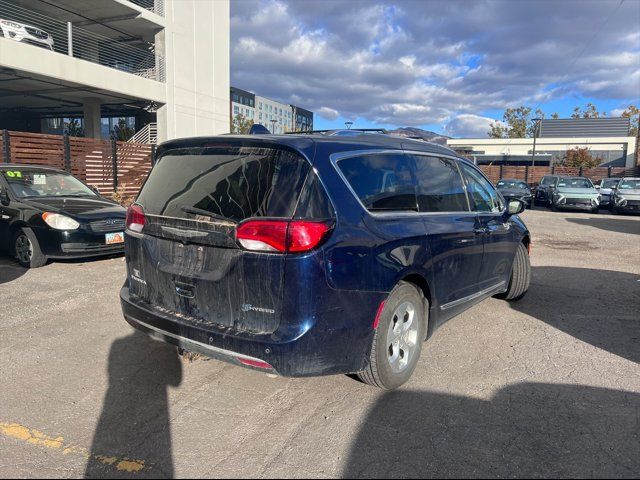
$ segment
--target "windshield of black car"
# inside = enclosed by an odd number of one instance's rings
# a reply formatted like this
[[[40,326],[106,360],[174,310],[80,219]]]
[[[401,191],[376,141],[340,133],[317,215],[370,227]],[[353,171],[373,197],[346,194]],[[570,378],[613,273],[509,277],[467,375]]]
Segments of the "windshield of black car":
[[[632,179],[630,180],[622,180],[618,188],[621,190],[632,189],[640,189],[640,179]]]
[[[14,169],[6,169],[0,170],[14,195],[19,198],[48,197],[96,197],[96,193],[70,174],[60,172],[29,168],[16,168]]]
[[[528,185],[526,183],[518,181],[500,181],[497,183],[497,187],[501,189],[521,189],[525,190],[528,189]]]
[[[619,179],[606,179],[602,181],[601,188],[605,188],[606,189],[615,187],[619,181]]]
[[[233,222],[239,222],[252,217],[292,217],[301,191],[310,168],[309,163],[297,153],[277,148],[222,146],[173,149],[161,156],[154,167],[137,200],[147,214],[168,217],[191,220],[199,216],[206,216],[208,211],[213,219],[227,219]]]
[[[593,188],[591,181],[585,178],[576,178],[574,179],[560,179],[557,186],[563,188],[589,188],[589,189]]]

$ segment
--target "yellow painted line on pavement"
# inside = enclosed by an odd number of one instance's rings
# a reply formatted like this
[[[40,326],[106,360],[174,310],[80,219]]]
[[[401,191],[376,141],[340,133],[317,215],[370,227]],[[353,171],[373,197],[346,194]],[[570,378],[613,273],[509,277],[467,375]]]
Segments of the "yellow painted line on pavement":
[[[135,460],[113,456],[99,454],[93,454],[86,448],[77,445],[65,443],[64,438],[60,436],[54,437],[46,434],[38,430],[29,428],[17,423],[10,423],[0,422],[0,434],[20,441],[25,443],[34,445],[61,452],[64,455],[73,455],[97,461],[107,466],[113,466],[118,471],[134,473],[141,471],[145,468],[145,461],[141,460]]]

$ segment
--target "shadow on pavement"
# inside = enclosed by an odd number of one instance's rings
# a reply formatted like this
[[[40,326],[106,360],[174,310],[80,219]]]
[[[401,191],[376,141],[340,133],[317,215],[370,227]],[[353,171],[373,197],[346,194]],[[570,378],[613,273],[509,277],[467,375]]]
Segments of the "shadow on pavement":
[[[567,222],[575,223],[580,225],[593,227],[608,231],[626,234],[631,234],[640,235],[640,221],[615,218],[566,218]]]
[[[128,336],[117,340],[112,345],[109,356],[109,385],[100,419],[94,437],[86,472],[86,478],[172,478],[174,474],[167,392],[169,386],[179,386],[182,380],[182,365],[175,348],[153,340],[137,331]]]
[[[637,477],[640,472],[640,444],[637,413],[640,408],[640,394],[579,386],[525,383],[506,387],[489,400],[429,392],[397,391],[387,393],[380,398],[368,414],[351,448],[344,478],[429,478],[433,477],[474,478],[518,477],[525,478],[602,477],[606,478]]]
[[[28,269],[24,268],[14,260],[8,257],[4,256],[0,256],[0,285],[4,284],[9,283],[19,278],[23,275],[27,273]]]
[[[614,271],[579,268],[545,266],[532,268],[532,278],[529,292],[522,300],[510,303],[511,308],[538,319],[585,342],[640,364],[640,275]]]

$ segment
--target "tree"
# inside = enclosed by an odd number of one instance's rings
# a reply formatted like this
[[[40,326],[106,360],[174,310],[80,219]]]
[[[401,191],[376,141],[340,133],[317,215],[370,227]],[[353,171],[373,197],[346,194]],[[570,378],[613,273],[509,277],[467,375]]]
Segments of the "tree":
[[[638,136],[638,124],[640,113],[640,109],[634,105],[630,105],[621,115],[622,117],[631,119],[631,126],[629,136]]]
[[[125,118],[120,118],[117,125],[113,129],[110,136],[112,140],[121,141],[127,141],[135,135],[135,130],[128,126]]]
[[[248,134],[251,128],[254,124],[254,121],[245,117],[244,115],[239,114],[234,117],[232,127],[232,133],[241,134]]]
[[[64,126],[64,135],[72,137],[84,137],[84,130],[80,123],[77,119],[72,119]]]
[[[533,137],[537,122],[533,121],[533,118],[544,118],[545,114],[540,109],[536,109],[534,116],[530,107],[521,106],[517,108],[508,108],[503,115],[503,120],[504,126],[497,122],[489,124],[491,129],[488,133],[490,138],[518,138]],[[552,118],[558,118],[558,114],[553,114]]]
[[[570,117],[576,119],[581,118],[602,118],[606,117],[606,112],[599,112],[596,106],[589,102],[586,107],[582,109],[578,106],[574,108],[574,112]]]
[[[576,167],[591,168],[599,166],[602,162],[602,159],[598,157],[593,157],[588,147],[575,147],[575,148],[567,150],[560,165],[568,167]]]

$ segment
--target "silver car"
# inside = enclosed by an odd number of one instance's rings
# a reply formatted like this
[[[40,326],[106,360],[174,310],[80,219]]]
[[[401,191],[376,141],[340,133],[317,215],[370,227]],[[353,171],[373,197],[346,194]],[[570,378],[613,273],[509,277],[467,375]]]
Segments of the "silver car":
[[[610,208],[613,189],[616,187],[620,180],[620,178],[607,178],[601,180],[596,186],[600,193],[601,198],[600,203],[600,208]]]
[[[18,42],[30,44],[47,48],[53,51],[54,49],[54,41],[52,36],[47,32],[37,27],[30,25],[17,22],[12,20],[0,19],[0,37],[2,37],[13,40]]]
[[[622,178],[617,185],[614,190],[613,196],[612,211],[616,213],[631,212],[640,213],[640,178]]]

